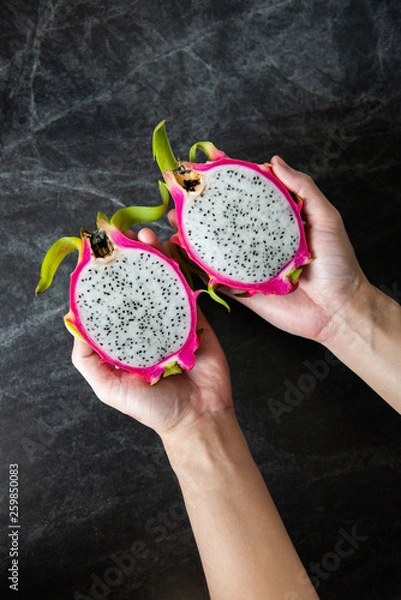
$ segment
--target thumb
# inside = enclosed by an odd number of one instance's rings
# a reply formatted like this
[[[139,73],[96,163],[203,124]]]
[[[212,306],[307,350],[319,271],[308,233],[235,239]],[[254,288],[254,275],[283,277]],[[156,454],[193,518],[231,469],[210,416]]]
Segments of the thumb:
[[[74,366],[86,380],[98,396],[101,397],[103,392],[108,386],[110,375],[114,370],[110,365],[103,363],[98,355],[89,345],[77,338],[74,338],[74,342],[72,354],[72,362]]]
[[[226,363],[226,358],[216,334],[199,307],[197,307],[197,329],[200,334],[200,345],[196,353],[197,358],[197,362],[213,357]]]
[[[317,186],[310,176],[294,169],[287,164],[282,158],[276,155],[271,160],[274,175],[292,192],[303,202],[303,213],[307,219],[309,224],[318,224],[332,220],[337,212],[335,208]]]

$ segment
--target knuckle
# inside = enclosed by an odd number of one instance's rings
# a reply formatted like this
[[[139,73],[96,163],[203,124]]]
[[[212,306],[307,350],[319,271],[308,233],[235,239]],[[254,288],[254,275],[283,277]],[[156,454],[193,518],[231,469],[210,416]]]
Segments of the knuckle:
[[[305,187],[306,188],[310,188],[311,186],[315,186],[315,184],[314,180],[311,175],[304,173],[302,173],[303,182]]]
[[[316,190],[316,185],[314,181],[310,175],[309,174],[301,173],[300,178],[300,183],[299,192],[298,192],[301,197],[301,198],[306,199],[312,192]]]

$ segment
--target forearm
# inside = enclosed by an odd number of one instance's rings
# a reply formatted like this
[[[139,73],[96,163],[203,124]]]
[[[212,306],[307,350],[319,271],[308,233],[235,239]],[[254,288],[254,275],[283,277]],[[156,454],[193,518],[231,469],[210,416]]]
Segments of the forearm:
[[[334,316],[332,320],[333,335],[329,339],[325,346],[360,377],[396,410],[401,414],[401,307],[392,299],[367,282],[361,288],[354,299]]]
[[[164,442],[172,466],[179,480],[202,561],[212,600],[242,600],[246,598],[280,600],[291,597],[290,592],[298,593],[297,598],[317,599],[317,595],[308,578],[258,469],[254,462],[233,411],[228,411],[216,418],[212,418],[201,427],[196,427],[183,438],[165,437]]]

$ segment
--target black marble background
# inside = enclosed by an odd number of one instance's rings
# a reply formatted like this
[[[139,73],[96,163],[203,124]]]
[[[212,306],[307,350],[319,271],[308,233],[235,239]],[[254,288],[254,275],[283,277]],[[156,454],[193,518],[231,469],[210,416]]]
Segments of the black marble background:
[[[159,440],[152,431],[100,403],[70,363],[71,338],[61,320],[68,307],[68,275],[75,263],[72,257],[63,264],[50,291],[38,298],[33,297],[41,261],[48,246],[62,235],[77,235],[81,225],[92,228],[97,210],[111,214],[120,206],[133,203],[159,204],[156,182],[159,172],[151,157],[151,136],[154,126],[165,117],[175,153],[184,158],[192,142],[208,138],[233,157],[262,162],[278,152],[296,167],[311,174],[341,212],[362,267],[372,281],[401,302],[400,179],[400,4],[395,0],[219,0],[179,1],[11,0],[0,4],[1,204],[1,466],[1,588],[5,597],[35,600],[99,599],[138,600],[203,600],[208,597],[199,560],[177,484]],[[242,307],[234,306],[231,314],[204,298],[201,305],[219,335],[231,366],[236,410],[253,453],[305,565],[314,577],[322,599],[392,600],[401,598],[400,417],[343,365],[335,363],[317,344],[278,331]],[[8,547],[7,464],[20,463],[20,593],[7,591]],[[297,406],[285,405],[286,390],[309,382],[314,389],[298,393]],[[356,536],[347,557],[336,554],[337,543],[345,536]],[[308,370],[305,362],[321,361],[322,378],[301,378]],[[163,240],[172,233],[165,219],[154,227]],[[287,407],[279,419],[272,406]]]

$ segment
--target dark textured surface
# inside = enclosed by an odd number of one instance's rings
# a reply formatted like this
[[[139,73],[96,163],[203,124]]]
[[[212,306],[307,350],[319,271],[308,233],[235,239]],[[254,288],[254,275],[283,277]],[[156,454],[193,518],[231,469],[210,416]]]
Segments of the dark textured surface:
[[[173,146],[181,157],[195,140],[210,138],[229,155],[260,162],[279,152],[296,167],[310,173],[341,212],[361,264],[372,281],[401,301],[400,242],[400,3],[388,0],[286,1],[235,0],[187,2],[63,0],[17,0],[0,5],[1,201],[2,240],[1,333],[2,374],[0,416],[1,456],[1,587],[7,589],[7,528],[6,487],[8,463],[20,464],[20,599],[204,600],[208,597],[199,560],[179,490],[156,434],[99,402],[70,363],[71,339],[61,320],[67,309],[68,274],[75,260],[66,260],[49,292],[36,300],[33,294],[43,253],[61,235],[77,235],[80,226],[92,227],[98,208],[109,214],[130,202],[158,203],[157,170],[151,158],[151,130],[166,117]],[[230,362],[237,412],[253,453],[305,565],[316,579],[322,599],[391,600],[401,598],[400,417],[342,365],[334,363],[317,344],[280,332],[237,305],[230,315],[204,298],[201,304],[219,335]],[[303,361],[325,360],[324,377],[278,420],[272,412],[272,400],[282,403],[307,369]],[[352,553],[340,559],[334,555],[338,540],[355,532],[359,537]],[[165,219],[155,230],[165,240],[171,231]]]

